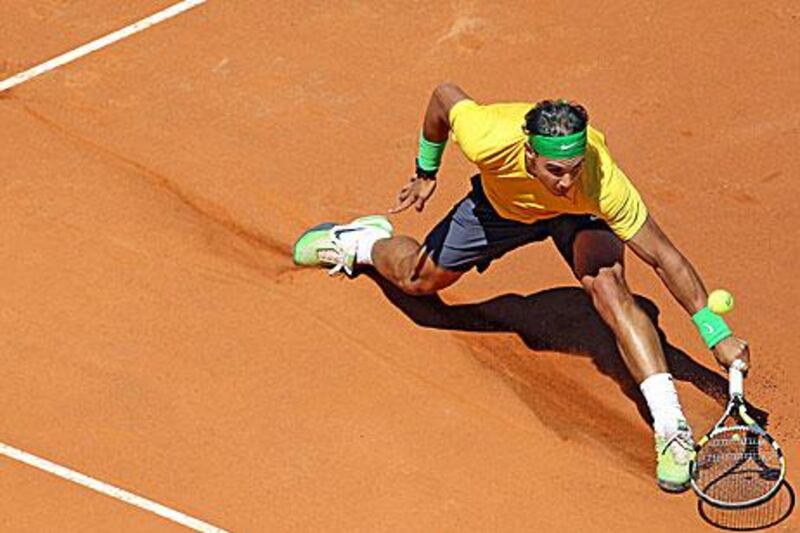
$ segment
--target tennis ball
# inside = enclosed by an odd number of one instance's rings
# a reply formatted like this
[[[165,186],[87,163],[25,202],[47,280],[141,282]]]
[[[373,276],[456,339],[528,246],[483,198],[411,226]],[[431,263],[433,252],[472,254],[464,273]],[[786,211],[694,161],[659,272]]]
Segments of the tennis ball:
[[[711,292],[708,296],[707,304],[710,310],[718,314],[724,314],[732,310],[734,303],[734,299],[731,293],[722,289],[718,289]]]
[[[741,440],[741,436],[739,434],[735,433],[731,436],[731,440],[735,442],[739,442]]]

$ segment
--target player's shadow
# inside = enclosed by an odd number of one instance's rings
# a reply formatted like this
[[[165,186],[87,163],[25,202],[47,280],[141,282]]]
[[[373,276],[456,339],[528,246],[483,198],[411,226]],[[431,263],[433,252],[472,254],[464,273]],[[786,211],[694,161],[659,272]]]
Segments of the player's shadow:
[[[445,303],[438,295],[426,296],[411,296],[404,293],[380,276],[371,271],[366,273],[379,286],[387,298],[417,324],[424,327],[471,332],[512,332],[517,334],[531,350],[551,351],[591,357],[597,368],[617,382],[622,390],[637,406],[643,418],[649,421],[649,412],[637,385],[629,374],[618,351],[613,333],[602,321],[584,290],[573,287],[562,287],[545,290],[528,295],[505,294],[480,303],[453,305]],[[683,351],[669,343],[658,325],[659,310],[652,301],[641,296],[635,296],[637,302],[656,325],[670,370],[675,379],[688,382],[721,405],[726,405],[728,398],[728,383],[725,378],[697,363]],[[752,405],[748,409],[762,426],[766,426],[768,413]]]

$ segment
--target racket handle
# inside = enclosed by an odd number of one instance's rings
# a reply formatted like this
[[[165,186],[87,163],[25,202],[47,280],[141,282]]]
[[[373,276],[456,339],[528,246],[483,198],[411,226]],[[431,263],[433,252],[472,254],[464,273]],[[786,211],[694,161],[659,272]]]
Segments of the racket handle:
[[[740,360],[736,360],[731,365],[729,369],[729,394],[731,398],[738,396],[739,397],[743,396],[743,370],[745,363]]]

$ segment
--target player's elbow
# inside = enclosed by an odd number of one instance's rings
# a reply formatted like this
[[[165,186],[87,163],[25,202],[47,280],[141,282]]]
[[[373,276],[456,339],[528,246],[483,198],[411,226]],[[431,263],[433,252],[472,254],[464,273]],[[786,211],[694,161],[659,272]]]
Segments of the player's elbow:
[[[438,84],[435,88],[433,92],[433,97],[438,99],[442,99],[448,95],[461,90],[457,84],[450,82],[443,82]]]
[[[458,85],[451,82],[443,82],[436,86],[431,97],[433,103],[435,104],[442,116],[447,117],[452,106],[458,102],[465,99],[469,99],[469,95]]]

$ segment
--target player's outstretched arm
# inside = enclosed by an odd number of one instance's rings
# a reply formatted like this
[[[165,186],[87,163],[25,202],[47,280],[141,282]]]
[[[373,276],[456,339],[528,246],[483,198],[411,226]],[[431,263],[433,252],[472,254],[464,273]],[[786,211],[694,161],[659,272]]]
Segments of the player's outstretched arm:
[[[749,351],[746,343],[730,334],[720,340],[713,335],[715,327],[720,333],[720,328],[727,328],[721,318],[709,314],[706,307],[707,299],[707,291],[695,269],[666,236],[650,214],[648,219],[639,231],[626,243],[638,256],[654,268],[668,289],[682,306],[693,318],[707,344],[712,350],[716,359],[723,368],[728,369],[734,360],[740,359],[749,365]],[[703,317],[710,316],[710,322]]]
[[[469,95],[461,88],[457,85],[449,83],[444,83],[437,86],[434,90],[430,98],[426,111],[423,124],[423,135],[428,141],[435,142],[445,142],[450,131],[449,113],[452,107],[461,100],[470,99]]]
[[[422,211],[427,201],[434,193],[436,186],[435,180],[444,149],[450,130],[449,112],[456,103],[470,97],[465,91],[455,84],[444,83],[437,86],[432,94],[427,107],[419,140],[419,151],[415,162],[416,172],[398,194],[395,206],[389,209],[389,213],[400,213],[413,205],[417,211]]]
[[[695,270],[689,262],[677,249],[663,232],[650,213],[642,228],[626,243],[642,260],[654,268],[667,287],[676,299],[691,316],[706,305],[707,291]]]

